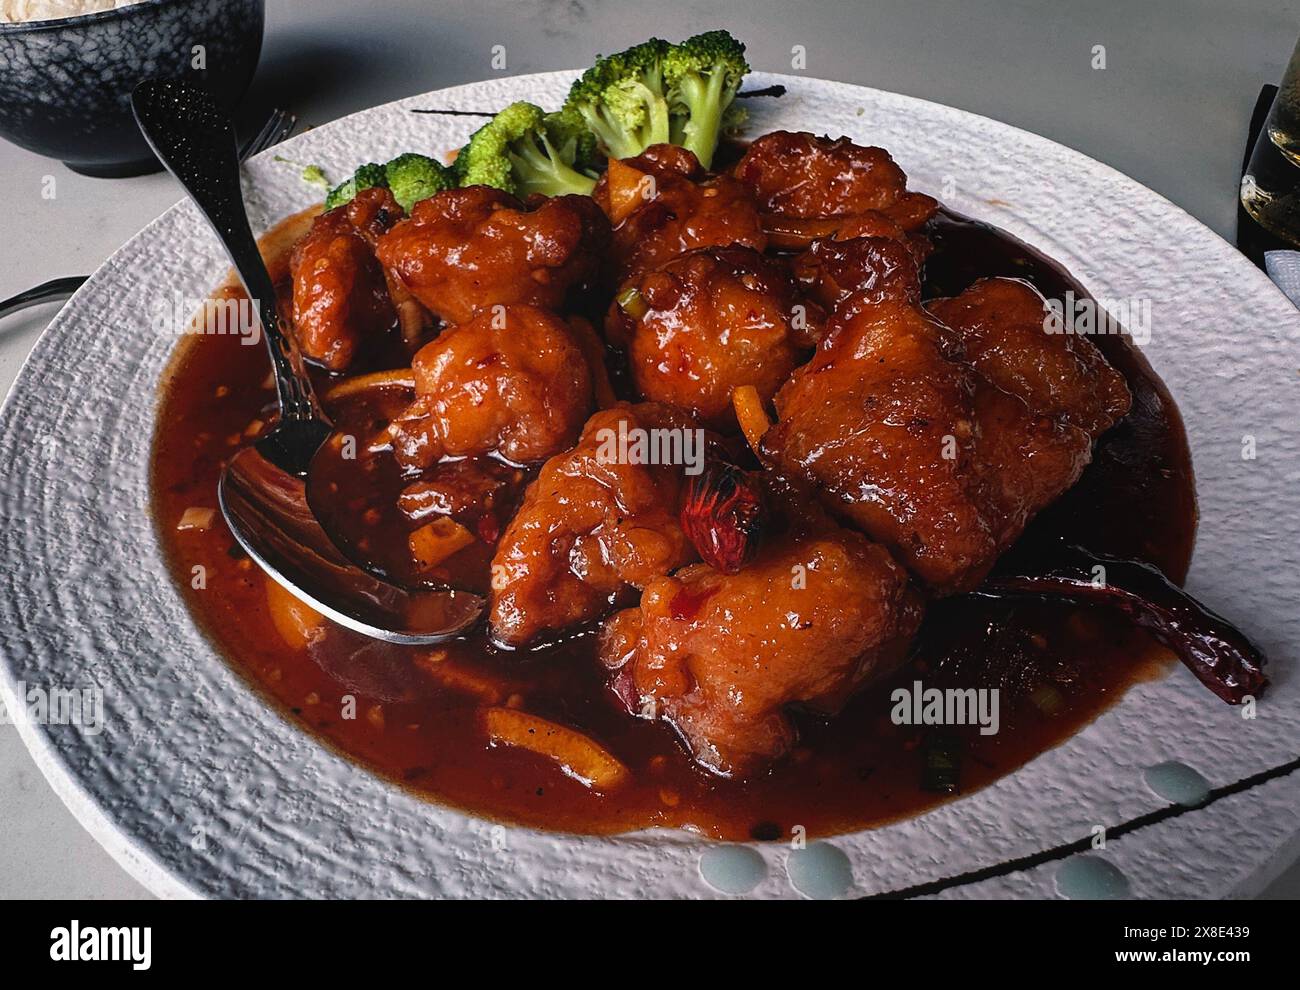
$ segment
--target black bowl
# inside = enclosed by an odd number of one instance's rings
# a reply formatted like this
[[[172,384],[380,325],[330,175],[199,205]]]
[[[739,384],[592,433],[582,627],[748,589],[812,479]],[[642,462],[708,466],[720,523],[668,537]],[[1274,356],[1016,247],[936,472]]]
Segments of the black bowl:
[[[148,77],[183,77],[203,85],[226,109],[233,109],[248,87],[260,56],[264,25],[264,0],[144,0],[121,8],[62,19],[0,25],[0,136],[36,153],[64,161],[74,171],[93,176],[123,176],[155,171],[160,167],[136,126],[129,100],[135,84]]]

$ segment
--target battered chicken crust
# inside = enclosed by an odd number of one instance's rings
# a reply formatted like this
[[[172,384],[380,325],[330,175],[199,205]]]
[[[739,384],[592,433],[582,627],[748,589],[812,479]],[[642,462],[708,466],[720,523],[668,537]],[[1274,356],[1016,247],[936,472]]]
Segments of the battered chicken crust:
[[[893,550],[935,595],[973,589],[1036,513],[1074,484],[1090,459],[1093,435],[1075,422],[1096,420],[1091,396],[1061,407],[1062,391],[1046,389],[1031,357],[1016,367],[1027,376],[1014,393],[999,387],[1000,380],[1015,385],[1003,368],[995,382],[966,351],[966,333],[949,327],[905,298],[863,302],[850,295],[841,303],[829,333],[811,362],[798,369],[774,399],[780,420],[763,438],[763,452],[777,467],[812,484],[829,508]],[[1043,354],[1041,369],[1061,344],[1040,329],[1032,335],[1022,326],[1006,331],[1019,335],[1023,354]],[[1103,362],[1089,374],[1104,392],[1117,374]],[[1053,404],[1039,408],[1039,395],[1053,396]],[[1121,415],[1128,402],[1115,403],[1109,411]],[[994,328],[986,325],[984,342],[987,347]]]
[[[492,453],[518,464],[536,463],[571,446],[593,406],[591,375],[583,352],[564,320],[551,312],[528,305],[512,305],[483,313],[466,323],[446,330],[417,353],[413,362],[416,396],[405,412],[390,425],[394,455],[404,467],[428,468],[446,456],[469,457]]]
[[[819,239],[792,261],[792,271],[804,293],[830,312],[852,295],[857,303],[873,303],[894,296],[917,304],[922,296],[919,264],[913,249],[905,240],[879,236],[863,236],[845,239]]]
[[[410,217],[398,223],[378,241],[377,256],[427,308],[451,325],[467,322],[479,311],[498,305],[527,304],[559,310],[570,294],[597,281],[609,236],[609,225],[601,211],[589,197],[571,195],[543,199],[531,210],[510,194],[483,185],[442,191],[414,205]]]
[[[367,337],[385,332],[395,322],[397,314],[389,294],[384,269],[375,256],[367,235],[369,228],[360,214],[340,207],[316,218],[307,234],[295,245],[290,258],[290,270],[293,286],[293,328],[302,355],[336,372],[347,368]],[[387,194],[387,190],[375,190],[376,194]]]
[[[789,528],[769,541],[750,565],[728,577],[701,563],[649,582],[638,606],[613,615],[601,631],[600,658],[613,672],[613,689],[633,714],[666,720],[678,730],[698,764],[722,776],[743,775],[786,754],[797,739],[788,709],[795,704],[828,716],[835,713],[856,689],[899,668],[922,616],[921,595],[910,586],[908,575],[883,547],[834,523],[805,504],[790,507]]]
[[[1056,331],[1046,299],[1025,281],[1007,278],[988,278],[977,281],[956,297],[928,302],[927,309],[960,335],[966,359],[979,374],[1002,389],[1023,399],[1030,408],[1041,414],[1058,417],[1096,437],[1128,413],[1132,398],[1124,379],[1086,336]]]
[[[805,218],[851,215],[877,210],[908,232],[924,224],[939,207],[932,197],[907,191],[905,174],[884,148],[858,146],[845,137],[832,139],[805,132],[775,131],[754,140],[734,170],[735,177],[750,190],[761,211]]]
[[[691,151],[671,145],[653,145],[640,155],[621,163],[644,175],[643,201],[614,225],[612,237],[612,265],[614,277],[620,283],[655,268],[688,251],[705,247],[739,245],[763,252],[768,242],[750,191],[730,176],[706,174]],[[608,171],[598,182],[592,196],[607,214],[617,216],[610,199]]]
[[[641,398],[678,405],[711,429],[734,433],[737,428],[731,393],[739,386],[754,385],[763,401],[769,400],[806,352],[811,325],[821,322],[820,310],[798,300],[792,280],[783,268],[747,247],[706,248],[682,255],[626,284],[606,319],[606,338],[627,352],[632,380]]]
[[[677,520],[684,467],[679,464],[630,463],[628,459],[606,456],[607,432],[698,428],[684,412],[658,403],[622,404],[596,413],[589,419],[575,448],[549,459],[525,492],[522,504],[498,544],[493,560],[489,620],[493,640],[506,646],[522,646],[601,617],[625,590],[644,587],[652,580],[690,562],[696,557]]]

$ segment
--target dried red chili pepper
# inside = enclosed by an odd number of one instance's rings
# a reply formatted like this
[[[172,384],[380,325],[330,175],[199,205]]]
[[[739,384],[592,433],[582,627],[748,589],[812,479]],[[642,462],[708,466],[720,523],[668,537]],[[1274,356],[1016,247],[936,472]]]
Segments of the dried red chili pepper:
[[[1097,604],[1119,610],[1177,656],[1205,686],[1228,704],[1240,704],[1248,696],[1257,696],[1268,685],[1263,654],[1242,631],[1192,598],[1154,567],[1141,562],[1103,556],[1072,545],[1053,554],[1040,573],[999,575],[991,578],[972,594],[987,597],[1029,597],[1047,601],[1074,601]]]
[[[687,477],[680,517],[681,527],[703,561],[724,574],[735,574],[752,559],[758,547],[767,518],[766,510],[758,483],[749,473],[724,460],[714,458],[707,462],[701,474]]]

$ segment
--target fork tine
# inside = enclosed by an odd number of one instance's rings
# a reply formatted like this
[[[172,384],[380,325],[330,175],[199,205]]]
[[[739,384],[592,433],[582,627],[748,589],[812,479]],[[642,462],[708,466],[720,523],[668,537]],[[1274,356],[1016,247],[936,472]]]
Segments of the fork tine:
[[[269,132],[273,129],[279,114],[279,110],[274,110],[270,116],[257,133],[242,146],[239,151],[239,158],[241,162],[257,152]]]
[[[255,150],[250,153],[255,154],[273,146],[284,140],[292,131],[297,119],[296,115],[284,109],[277,109],[273,114],[258,142]]]
[[[276,131],[276,136],[272,143],[278,144],[287,138],[294,132],[294,127],[298,126],[298,115],[290,110],[281,110],[282,120],[283,121]]]
[[[277,110],[278,123],[271,133],[267,143],[261,150],[271,147],[285,140],[292,134],[298,119],[297,115],[287,110]]]
[[[245,161],[250,157],[279,143],[289,136],[297,122],[297,116],[289,111],[277,108],[272,113],[257,135],[250,140],[240,151],[240,162]]]

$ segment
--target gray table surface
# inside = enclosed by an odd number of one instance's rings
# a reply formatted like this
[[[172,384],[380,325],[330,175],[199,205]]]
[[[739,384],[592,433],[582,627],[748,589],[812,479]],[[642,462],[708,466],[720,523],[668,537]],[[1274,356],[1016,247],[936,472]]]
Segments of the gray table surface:
[[[1107,163],[1164,195],[1228,239],[1232,239],[1238,172],[1247,123],[1261,84],[1278,81],[1300,30],[1300,9],[1293,0],[983,0],[801,0],[706,3],[658,0],[651,4],[599,0],[475,0],[471,3],[398,0],[365,4],[340,0],[270,0],[263,59],[249,97],[253,105],[287,105],[310,127],[388,100],[492,76],[491,48],[504,44],[509,75],[590,64],[591,56],[658,34],[672,38],[724,25],[746,40],[755,69],[791,72],[791,49],[800,44],[807,52],[806,74],[878,87],[974,111],[1044,135]],[[123,180],[91,179],[1,142],[0,299],[53,277],[91,272],[128,238],[179,198],[175,184],[159,175]],[[11,726],[0,726],[0,897],[148,897],[75,821],[43,779]],[[0,391],[5,391],[56,306],[47,306],[0,322]],[[1272,885],[1266,897],[1300,894],[1300,866]],[[1096,45],[1105,46],[1106,69],[1091,67]],[[47,175],[55,177],[55,198],[41,196]]]

